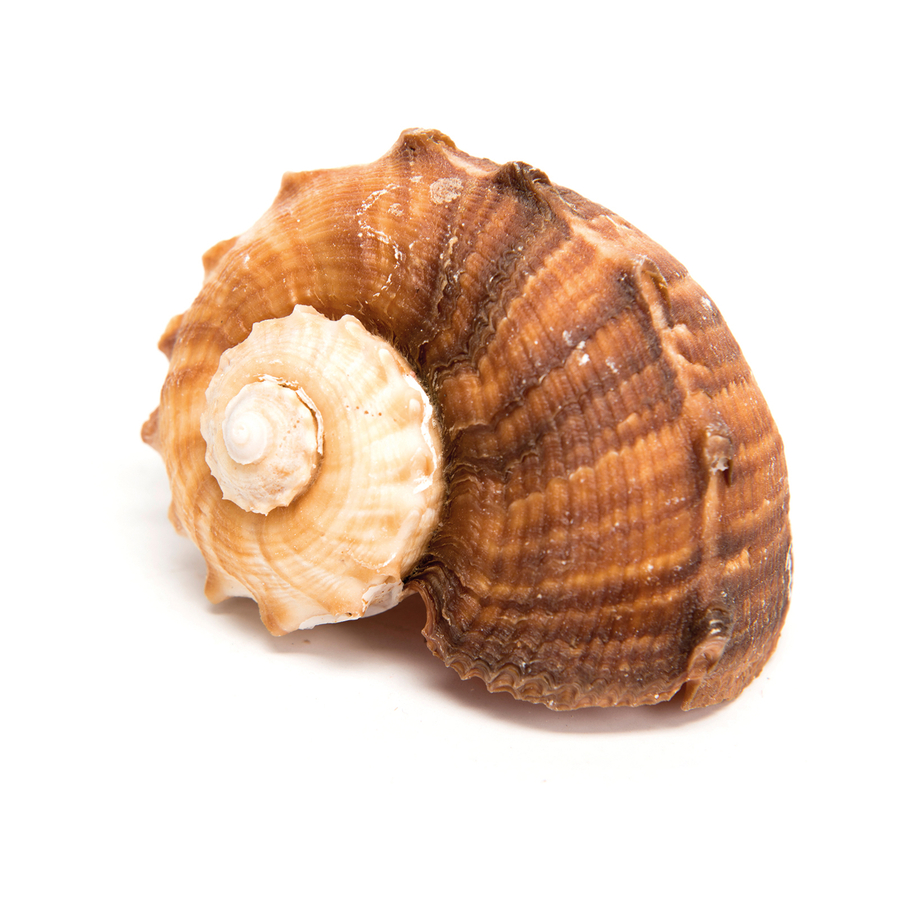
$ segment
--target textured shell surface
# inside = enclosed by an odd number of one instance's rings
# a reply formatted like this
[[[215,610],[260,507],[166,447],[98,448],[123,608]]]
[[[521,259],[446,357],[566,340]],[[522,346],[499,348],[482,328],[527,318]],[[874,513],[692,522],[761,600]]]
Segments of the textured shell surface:
[[[186,313],[173,319],[159,345],[171,359],[159,406],[144,427],[143,438],[163,454],[172,490],[171,521],[197,544],[208,563],[207,594],[214,602],[232,595],[254,596],[266,626],[275,633],[379,611],[405,596],[422,598],[427,646],[460,675],[555,709],[657,703],[677,695],[686,709],[733,699],[759,672],[774,649],[788,606],[792,571],[787,478],[782,441],[745,359],[716,307],[678,261],[622,218],[521,163],[498,164],[464,154],[439,131],[410,130],[385,156],[370,165],[286,175],[273,206],[249,231],[207,252],[203,290]],[[277,337],[296,318],[310,324],[310,337]],[[266,499],[258,500],[252,467],[266,467]],[[250,485],[248,501],[230,482],[232,474]]]

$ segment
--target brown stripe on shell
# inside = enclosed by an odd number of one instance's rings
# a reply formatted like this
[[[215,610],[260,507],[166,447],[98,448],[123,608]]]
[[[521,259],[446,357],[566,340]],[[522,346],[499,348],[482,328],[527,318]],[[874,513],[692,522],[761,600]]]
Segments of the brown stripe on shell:
[[[246,338],[255,320],[288,315],[295,304],[309,304],[332,319],[349,312],[401,349],[435,402],[445,437],[447,495],[441,521],[405,592],[424,598],[428,647],[461,675],[556,709],[659,702],[681,691],[685,706],[700,706],[734,697],[759,671],[775,645],[787,607],[791,573],[787,486],[782,443],[742,354],[715,306],[678,261],[619,216],[551,182],[544,173],[518,162],[501,166],[463,154],[439,132],[411,131],[373,165],[286,176],[272,209],[246,234],[216,246],[206,256],[207,280],[194,306],[168,330],[164,343],[173,356],[158,419],[147,431],[151,439],[177,448],[168,466],[183,469],[182,524],[210,561],[210,596],[218,600],[229,587],[231,538],[212,534],[205,517],[216,491],[191,424],[222,351]],[[186,397],[187,417],[174,414],[173,396]],[[258,526],[247,512],[236,527]]]

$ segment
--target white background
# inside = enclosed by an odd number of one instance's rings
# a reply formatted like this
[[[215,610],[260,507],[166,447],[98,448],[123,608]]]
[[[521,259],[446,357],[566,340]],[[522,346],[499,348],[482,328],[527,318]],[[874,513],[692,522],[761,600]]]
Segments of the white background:
[[[223,3],[37,3],[4,13],[2,178],[5,586],[2,614],[2,888],[6,897],[211,897],[340,896],[387,891],[395,897],[580,896],[887,896],[896,889],[897,803],[897,475],[898,181],[896,24],[889,3],[616,4],[380,4]],[[681,259],[720,307],[751,363],[784,435],[791,479],[796,560],[793,605],[777,652],[760,678],[728,706],[686,714],[671,707],[555,714],[457,679],[423,646],[421,607],[401,608],[372,620],[272,638],[247,599],[207,604],[200,555],[167,521],[168,489],[161,460],[138,439],[141,424],[156,404],[166,365],[155,344],[170,316],[187,308],[200,286],[202,251],[250,226],[272,201],[283,172],[371,161],[410,126],[438,127],[475,156],[526,160],[562,183],[624,215]]]

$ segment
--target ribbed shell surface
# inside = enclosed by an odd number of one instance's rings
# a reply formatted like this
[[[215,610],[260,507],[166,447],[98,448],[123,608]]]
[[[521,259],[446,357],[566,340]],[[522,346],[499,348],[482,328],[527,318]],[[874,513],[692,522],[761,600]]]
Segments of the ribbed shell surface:
[[[205,447],[196,422],[221,353],[245,339],[256,320],[286,316],[296,304],[307,304],[334,319],[348,312],[395,345],[409,361],[438,411],[444,441],[446,496],[438,527],[404,590],[425,600],[427,646],[463,677],[480,676],[489,687],[556,708],[655,703],[678,693],[687,708],[734,698],[757,674],[774,648],[788,605],[791,560],[786,470],[781,439],[746,362],[715,305],[675,259],[616,214],[548,181],[543,173],[519,162],[501,166],[463,154],[438,132],[410,131],[383,158],[368,166],[286,175],[274,206],[249,232],[207,253],[207,280],[196,302],[163,338],[172,363],[149,439],[163,449],[173,487],[173,516],[199,544],[214,571],[228,571],[229,526],[213,513],[223,500],[203,460]]]

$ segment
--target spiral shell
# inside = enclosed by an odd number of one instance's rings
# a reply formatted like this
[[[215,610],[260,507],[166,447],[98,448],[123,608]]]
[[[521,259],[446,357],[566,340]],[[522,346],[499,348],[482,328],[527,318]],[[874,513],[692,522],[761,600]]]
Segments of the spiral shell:
[[[253,595],[273,633],[363,614],[416,594],[426,603],[426,644],[460,675],[555,709],[654,703],[679,695],[686,709],[734,698],[759,672],[774,648],[788,607],[791,565],[787,478],[781,439],[745,360],[712,301],[669,254],[619,217],[520,163],[501,165],[468,156],[439,132],[412,130],[373,165],[286,175],[273,206],[253,229],[207,252],[205,285],[191,309],[171,322],[160,344],[171,360],[159,407],[145,426],[144,436],[165,458],[173,493],[171,517],[199,546],[208,563],[207,596]],[[412,419],[394,425],[399,448],[361,455],[333,438],[324,413],[379,367],[390,369],[398,396],[383,408],[413,410]],[[318,371],[333,355],[320,334],[293,364],[284,349],[257,351],[258,335],[275,335],[296,316],[363,333],[379,346],[360,350],[353,376],[349,359]],[[271,429],[306,435],[271,464],[273,506],[223,492],[216,454],[241,473],[258,463],[257,448],[274,446]],[[379,470],[390,470],[378,500],[367,503],[367,486]],[[368,542],[377,549],[346,567],[349,547]],[[222,397],[218,387],[241,357],[245,369]],[[358,439],[360,447],[389,445],[392,435]],[[221,424],[229,403],[248,417]],[[271,427],[256,415],[272,401]],[[220,449],[230,427],[236,452]],[[298,556],[312,567],[294,571]]]

